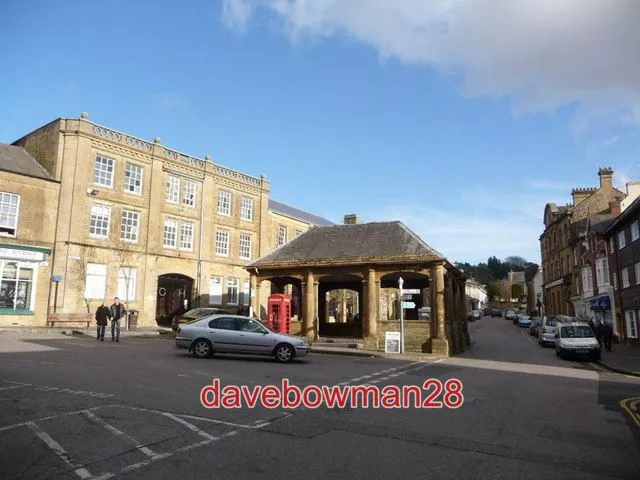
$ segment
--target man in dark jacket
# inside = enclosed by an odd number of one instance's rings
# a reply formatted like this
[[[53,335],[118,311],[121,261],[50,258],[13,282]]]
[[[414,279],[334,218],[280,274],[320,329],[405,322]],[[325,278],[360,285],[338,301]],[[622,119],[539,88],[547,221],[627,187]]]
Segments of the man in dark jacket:
[[[98,308],[95,313],[95,317],[97,324],[97,340],[104,341],[105,330],[109,319],[111,319],[111,313],[109,308],[103,302]]]
[[[111,305],[110,309],[112,326],[111,330],[112,336],[111,340],[114,341],[119,342],[120,334],[120,321],[126,317],[127,312],[125,306],[121,304],[118,297],[114,297],[114,304]]]
[[[613,329],[611,324],[607,322],[603,322],[602,330],[602,334],[601,334],[605,349],[610,352],[612,347],[613,333]]]

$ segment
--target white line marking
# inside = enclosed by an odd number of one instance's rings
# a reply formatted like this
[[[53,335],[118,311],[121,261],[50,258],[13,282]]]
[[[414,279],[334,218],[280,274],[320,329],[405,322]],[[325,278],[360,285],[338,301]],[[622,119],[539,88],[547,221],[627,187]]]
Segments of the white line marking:
[[[83,413],[89,420],[115,435],[124,437],[125,438],[135,445],[138,450],[147,456],[152,458],[157,457],[162,455],[157,454],[151,450],[147,447],[141,444],[139,441],[108,423],[101,418],[97,416],[93,413],[89,411],[85,411],[81,413]]]
[[[156,456],[127,466],[122,468],[120,472],[125,473],[144,467],[156,461],[169,457],[173,455],[172,453],[167,453],[165,454]]]
[[[187,428],[197,433],[201,436],[207,439],[212,440],[216,440],[219,438],[211,435],[185,420],[178,417],[170,413],[165,412],[161,412],[161,414],[183,425]]]
[[[44,421],[66,416],[68,416],[80,414],[85,411],[90,411],[95,410],[106,407],[106,406],[100,406],[96,407],[92,407],[92,408],[69,412],[64,413],[40,418],[28,421],[22,422],[7,426],[0,427],[0,432],[6,431],[25,426],[29,426],[31,423]],[[108,406],[112,405],[107,405]]]
[[[207,418],[195,416],[184,414],[177,414],[179,417],[202,421],[230,426],[240,428],[251,429],[253,426],[248,425],[218,420]]]
[[[31,385],[28,384],[23,384],[19,385],[15,385],[6,387],[0,387],[0,391],[3,391],[16,389],[26,387]]]

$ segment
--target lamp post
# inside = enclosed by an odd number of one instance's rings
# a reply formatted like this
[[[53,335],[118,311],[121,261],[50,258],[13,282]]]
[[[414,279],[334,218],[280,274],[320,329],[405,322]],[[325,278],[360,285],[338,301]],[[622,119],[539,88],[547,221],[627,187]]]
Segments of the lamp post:
[[[400,320],[400,353],[404,355],[404,319],[403,296],[403,284],[404,282],[401,276],[398,281],[399,291],[399,298]]]

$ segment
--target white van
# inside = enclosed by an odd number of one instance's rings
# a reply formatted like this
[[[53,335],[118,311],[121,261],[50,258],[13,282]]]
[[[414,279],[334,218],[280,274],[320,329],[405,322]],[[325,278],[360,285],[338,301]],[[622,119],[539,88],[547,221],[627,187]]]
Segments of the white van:
[[[600,360],[601,356],[601,347],[595,336],[595,334],[588,323],[582,322],[577,322],[563,323],[559,320],[556,324],[555,345],[556,354],[564,359],[571,356],[587,358],[594,361]]]

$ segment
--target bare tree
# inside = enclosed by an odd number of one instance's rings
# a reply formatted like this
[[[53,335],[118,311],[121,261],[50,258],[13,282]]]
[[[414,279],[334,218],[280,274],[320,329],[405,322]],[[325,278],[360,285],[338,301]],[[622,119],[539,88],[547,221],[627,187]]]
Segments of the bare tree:
[[[83,245],[80,249],[79,255],[73,259],[70,268],[71,276],[69,285],[80,293],[87,310],[87,313],[91,313],[91,302],[90,289],[87,289],[87,277],[89,273],[89,264],[93,263],[94,257],[94,250]]]
[[[123,276],[125,284],[125,295],[121,300],[125,302],[135,299],[135,294],[131,299],[130,294],[131,283],[134,277],[131,265],[135,265],[143,253],[138,243],[125,239],[124,231],[118,230],[112,234],[109,242],[109,246],[118,264],[118,279]],[[138,231],[129,231],[128,234],[135,234],[134,238],[138,238]]]

